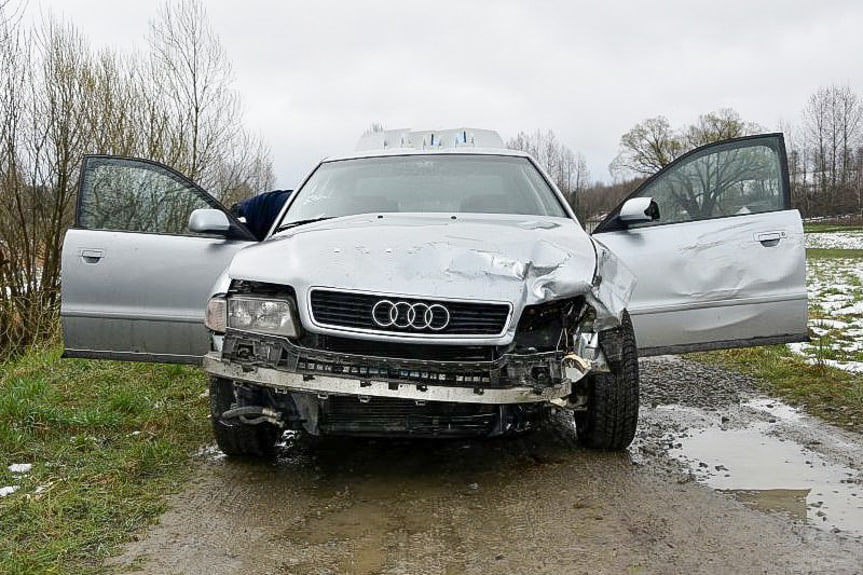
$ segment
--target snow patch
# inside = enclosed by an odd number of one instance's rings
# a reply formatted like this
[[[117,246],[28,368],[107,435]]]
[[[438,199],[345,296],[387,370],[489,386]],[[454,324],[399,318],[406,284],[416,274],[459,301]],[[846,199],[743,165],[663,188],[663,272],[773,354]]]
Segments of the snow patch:
[[[837,309],[835,310],[837,314],[846,315],[863,315],[863,301],[858,301],[851,305],[846,307]]]
[[[788,348],[793,352],[806,358],[807,363],[827,365],[848,371],[860,372],[863,364],[863,279],[863,268],[859,259],[851,258],[834,259],[815,259],[807,261],[807,292],[811,316],[832,316],[828,317],[811,317],[808,323],[813,342],[789,344]],[[863,244],[863,231],[859,233],[825,234],[806,234],[807,247],[826,247],[853,248],[858,240]],[[825,236],[820,239],[810,240],[814,236]]]
[[[848,325],[845,321],[820,318],[818,319],[813,319],[810,323],[819,328],[823,328],[827,330],[834,329],[845,329]]]
[[[818,233],[809,233],[805,235],[805,244],[807,248],[836,249],[863,249],[863,230],[860,232],[840,232]]]
[[[32,468],[32,464],[28,463],[16,463],[8,466],[8,470],[13,473],[24,474],[30,472]]]
[[[827,366],[855,373],[863,373],[863,362],[853,361],[842,361],[827,359],[821,359],[820,361],[817,359],[810,358],[805,361],[810,365],[818,365],[819,363]]]

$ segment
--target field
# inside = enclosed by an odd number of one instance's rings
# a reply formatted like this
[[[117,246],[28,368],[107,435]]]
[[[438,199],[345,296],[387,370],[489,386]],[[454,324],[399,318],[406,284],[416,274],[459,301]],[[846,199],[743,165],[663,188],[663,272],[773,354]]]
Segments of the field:
[[[806,357],[809,363],[822,364],[853,372],[863,372],[863,230],[850,231],[833,231],[807,234],[807,285],[810,304],[810,330],[813,342],[790,345],[793,351]]]

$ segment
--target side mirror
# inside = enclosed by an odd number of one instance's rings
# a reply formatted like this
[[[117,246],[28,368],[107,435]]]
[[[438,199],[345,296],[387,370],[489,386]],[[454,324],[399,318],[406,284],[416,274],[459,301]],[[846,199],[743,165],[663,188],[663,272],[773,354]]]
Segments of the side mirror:
[[[629,198],[621,207],[618,217],[621,221],[627,224],[642,223],[654,221],[660,219],[659,206],[649,197]]]
[[[229,231],[231,226],[228,217],[222,211],[215,209],[195,209],[191,214],[189,220],[189,228],[192,232],[213,234],[225,236]]]

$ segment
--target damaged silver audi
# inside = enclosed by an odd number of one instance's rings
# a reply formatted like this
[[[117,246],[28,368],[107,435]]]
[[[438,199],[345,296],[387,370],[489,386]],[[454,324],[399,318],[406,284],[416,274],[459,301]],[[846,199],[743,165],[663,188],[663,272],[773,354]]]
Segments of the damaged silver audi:
[[[284,429],[303,430],[311,434],[438,437],[498,435],[532,428],[550,408],[571,412],[580,442],[592,448],[624,449],[632,442],[638,419],[638,356],[806,340],[807,307],[802,223],[790,204],[785,148],[781,133],[722,141],[690,152],[648,180],[588,234],[551,180],[528,154],[507,149],[494,131],[460,129],[443,131],[389,131],[366,136],[354,153],[324,160],[311,171],[285,205],[265,241],[257,242],[244,225],[202,188],[166,166],[145,160],[89,155],[83,162],[76,226],[66,235],[62,263],[62,311],[66,356],[169,362],[200,362],[211,377],[210,400],[215,438],[223,452],[233,455],[269,455]]]

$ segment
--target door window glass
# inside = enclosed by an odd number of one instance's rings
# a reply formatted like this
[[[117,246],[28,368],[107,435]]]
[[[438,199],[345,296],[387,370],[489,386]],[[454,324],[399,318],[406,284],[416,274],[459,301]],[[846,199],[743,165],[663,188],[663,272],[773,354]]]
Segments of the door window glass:
[[[701,220],[786,209],[787,197],[782,170],[782,156],[779,138],[759,138],[714,145],[683,159],[647,183],[636,196],[651,197],[659,207],[660,219],[631,227],[639,227]]]
[[[220,208],[218,203],[202,190],[178,174],[162,166],[143,161],[114,158],[86,157],[81,185],[78,215],[78,226],[85,229],[189,235],[198,235],[188,229],[189,216],[193,210],[200,208]]]

